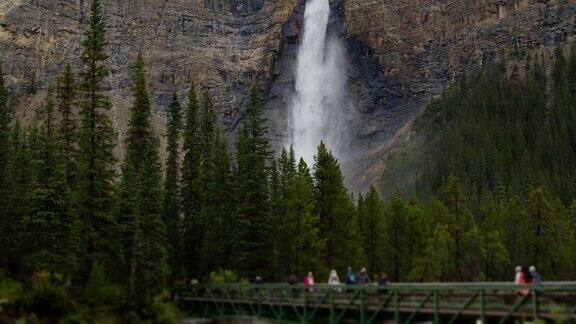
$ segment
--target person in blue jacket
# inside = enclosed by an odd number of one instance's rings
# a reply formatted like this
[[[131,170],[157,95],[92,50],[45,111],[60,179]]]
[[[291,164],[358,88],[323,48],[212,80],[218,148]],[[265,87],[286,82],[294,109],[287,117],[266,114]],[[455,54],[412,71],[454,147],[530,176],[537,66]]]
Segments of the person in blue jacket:
[[[351,285],[356,284],[356,277],[354,273],[351,268],[352,267],[348,267],[347,274],[346,272],[345,279],[345,284],[347,285]]]
[[[541,276],[536,269],[536,267],[534,266],[530,266],[529,270],[533,278],[533,283],[536,285],[540,285],[542,284],[542,280]]]

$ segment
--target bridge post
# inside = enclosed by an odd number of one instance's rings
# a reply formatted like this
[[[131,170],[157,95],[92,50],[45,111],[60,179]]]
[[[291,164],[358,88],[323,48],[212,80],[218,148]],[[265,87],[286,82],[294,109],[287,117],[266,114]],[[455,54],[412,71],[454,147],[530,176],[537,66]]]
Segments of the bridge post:
[[[332,291],[330,291],[330,323],[333,324],[337,324],[338,321],[336,317],[334,306],[334,295]]]
[[[538,291],[536,290],[532,290],[533,298],[533,312],[534,320],[540,319],[539,318],[539,304]]]
[[[481,318],[482,324],[485,324],[486,322],[486,317],[485,313],[486,309],[485,298],[485,292],[484,290],[480,290],[480,301],[481,311],[480,309],[481,314]]]
[[[439,324],[440,323],[439,306],[439,295],[438,290],[434,290],[434,322],[435,324]]]
[[[395,323],[400,323],[400,319],[399,304],[399,293],[398,289],[394,289],[394,294],[395,314],[394,319],[395,317]]]
[[[304,292],[303,297],[304,295],[303,304],[303,317],[305,322],[308,321],[308,297],[307,299],[308,294],[308,290],[305,289]]]
[[[360,292],[360,322],[361,324],[365,324],[366,323],[365,304],[366,300],[366,296],[364,287],[363,286]]]

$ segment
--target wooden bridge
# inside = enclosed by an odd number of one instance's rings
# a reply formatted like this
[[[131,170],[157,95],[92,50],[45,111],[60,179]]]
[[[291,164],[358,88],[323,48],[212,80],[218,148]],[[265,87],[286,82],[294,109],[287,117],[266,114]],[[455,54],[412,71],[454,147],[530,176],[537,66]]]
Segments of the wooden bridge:
[[[365,323],[393,322],[398,323],[426,322],[443,323],[504,323],[531,321],[538,319],[547,321],[562,320],[576,320],[576,282],[552,282],[537,286],[520,286],[508,283],[391,284],[387,286],[366,285],[362,286],[340,286],[318,285],[306,288],[302,285],[272,284],[257,285],[247,284],[220,284],[194,285],[180,292],[179,297],[182,304],[201,316],[254,316],[271,318],[278,322],[295,322],[308,323],[313,322],[338,323],[343,321]]]

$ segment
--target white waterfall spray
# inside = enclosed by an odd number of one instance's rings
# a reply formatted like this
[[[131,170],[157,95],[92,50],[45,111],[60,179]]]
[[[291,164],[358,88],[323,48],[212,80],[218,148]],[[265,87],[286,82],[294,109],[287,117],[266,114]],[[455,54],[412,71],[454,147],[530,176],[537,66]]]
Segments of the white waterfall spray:
[[[321,140],[338,156],[340,148],[347,107],[346,88],[347,81],[344,49],[339,39],[327,36],[327,30],[330,12],[329,0],[307,0],[304,19],[304,37],[299,49],[297,62],[296,73],[295,95],[293,99],[291,114],[291,142],[297,156],[303,157],[306,162],[311,165],[318,145]]]

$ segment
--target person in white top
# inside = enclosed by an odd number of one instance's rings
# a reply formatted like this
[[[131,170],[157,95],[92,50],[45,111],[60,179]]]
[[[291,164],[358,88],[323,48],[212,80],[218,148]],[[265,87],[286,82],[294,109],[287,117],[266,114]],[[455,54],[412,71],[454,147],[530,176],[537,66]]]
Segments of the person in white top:
[[[336,270],[332,270],[330,273],[328,283],[330,285],[340,285],[340,280],[337,274]]]

